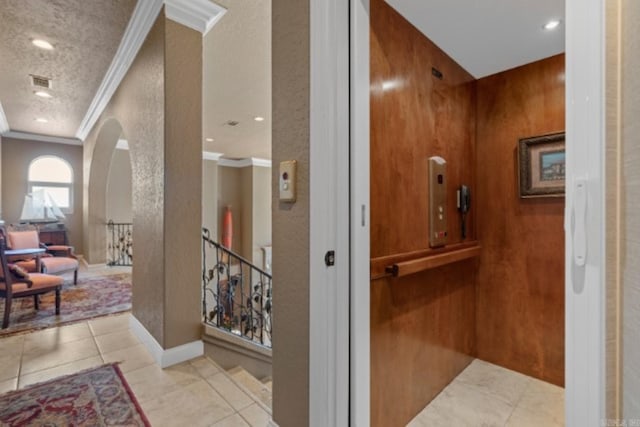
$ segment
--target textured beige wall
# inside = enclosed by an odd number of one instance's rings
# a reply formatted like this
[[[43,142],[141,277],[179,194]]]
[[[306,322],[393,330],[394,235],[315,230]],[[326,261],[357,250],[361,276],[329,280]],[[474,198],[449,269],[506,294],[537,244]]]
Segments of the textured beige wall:
[[[107,235],[105,225],[108,219],[106,208],[106,187],[109,173],[110,161],[118,139],[122,133],[122,126],[117,119],[110,117],[98,123],[85,142],[83,154],[84,160],[83,167],[84,171],[83,230],[85,257],[90,264],[100,264],[106,262],[106,239]]]
[[[272,171],[273,205],[273,275],[275,280],[273,300],[277,307],[274,311],[273,322],[273,420],[282,427],[297,427],[309,424],[309,166],[310,64],[309,26],[310,16],[309,1],[291,0],[272,0],[272,80],[273,104],[272,158],[274,167]],[[282,160],[294,159],[298,161],[297,203],[293,204],[280,203],[277,198],[277,166]]]
[[[129,71],[85,143],[85,170],[90,172],[89,180],[85,183],[88,202],[85,222],[96,257],[100,256],[100,231],[104,228],[106,180],[112,152],[120,135],[129,141],[132,164],[134,243],[133,292],[133,314],[165,349],[200,339],[200,246],[202,179],[201,93],[202,75],[202,34],[165,19],[163,12],[156,21]]]
[[[243,253],[242,240],[243,233],[242,214],[241,168],[222,166],[218,166],[218,192],[217,196],[218,230],[219,241],[221,242],[225,209],[227,206],[231,206],[233,230],[232,250],[237,253]]]
[[[637,26],[640,21],[640,2],[636,0],[622,0],[621,21],[621,129],[620,127],[622,168],[621,181],[621,233],[622,327],[622,415],[627,420],[640,420],[640,341],[637,336],[640,326],[640,251],[640,82],[637,77],[640,67],[640,33]]]
[[[218,165],[217,161],[204,159],[203,163],[202,202],[202,226],[210,230],[211,236],[214,241],[218,241],[218,218],[217,199],[218,189],[217,185],[218,181]]]
[[[165,19],[162,13],[154,24],[130,69],[91,133],[85,142],[85,175],[90,178],[86,184],[86,204],[85,235],[90,236],[91,263],[104,262],[104,236],[106,179],[113,150],[120,135],[129,141],[133,182],[133,237],[134,241],[133,292],[133,314],[162,346],[165,342],[164,331],[165,316],[164,231],[164,113],[165,94],[164,82]]]
[[[201,335],[201,268],[202,181],[202,34],[167,19],[166,24],[165,63],[165,151],[164,178],[165,201],[164,205],[165,289],[166,334],[165,349],[200,339]]]
[[[219,236],[222,232],[222,224],[225,207],[231,205],[233,222],[233,251],[239,254],[259,267],[262,267],[263,261],[262,246],[271,244],[271,168],[258,166],[249,166],[240,168],[221,166],[218,169],[218,210]]]
[[[253,212],[252,217],[252,251],[253,263],[259,267],[264,269],[264,259],[261,247],[272,244],[272,222],[271,213],[272,201],[271,178],[272,170],[268,167],[259,167],[257,166],[253,168],[253,193],[252,208]]]
[[[25,195],[28,189],[28,168],[31,161],[40,156],[47,155],[53,155],[65,159],[72,167],[74,174],[74,205],[72,214],[66,214],[65,224],[69,230],[68,236],[71,243],[75,248],[77,254],[83,254],[83,230],[82,226],[83,186],[82,147],[78,146],[15,139],[4,137],[2,141],[2,181],[3,185],[2,194],[2,218],[7,224],[19,222]]]
[[[106,218],[115,222],[121,222],[128,223],[132,222],[133,217],[132,206],[132,176],[130,155],[128,150],[115,149],[113,154],[109,170],[107,183],[106,204]]]

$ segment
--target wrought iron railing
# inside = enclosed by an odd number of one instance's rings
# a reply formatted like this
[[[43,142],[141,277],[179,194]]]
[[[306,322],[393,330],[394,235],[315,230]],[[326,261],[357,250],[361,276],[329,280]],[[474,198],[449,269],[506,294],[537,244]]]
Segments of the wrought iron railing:
[[[129,223],[114,223],[112,220],[107,223],[107,265],[112,266],[131,266],[133,261],[133,237],[132,230],[133,224]]]
[[[203,301],[202,312],[205,323],[214,327],[222,329],[267,347],[271,347],[272,320],[272,276],[249,261],[214,241],[210,237],[209,229],[203,228],[202,243],[203,241],[202,260]]]

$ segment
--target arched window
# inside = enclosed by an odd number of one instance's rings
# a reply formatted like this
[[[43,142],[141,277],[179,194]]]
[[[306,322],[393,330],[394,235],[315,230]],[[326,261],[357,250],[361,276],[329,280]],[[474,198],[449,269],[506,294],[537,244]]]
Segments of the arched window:
[[[43,156],[35,159],[31,162],[28,172],[28,189],[29,193],[40,190],[44,190],[51,196],[63,213],[73,213],[73,170],[68,162],[61,158],[54,156]]]

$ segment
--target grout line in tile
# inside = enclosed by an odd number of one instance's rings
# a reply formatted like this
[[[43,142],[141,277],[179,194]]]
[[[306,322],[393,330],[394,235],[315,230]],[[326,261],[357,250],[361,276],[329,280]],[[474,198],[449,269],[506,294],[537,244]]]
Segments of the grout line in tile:
[[[530,386],[532,380],[528,378],[526,384],[522,393],[518,399],[514,404],[509,415],[505,421],[504,426],[508,425],[509,421],[514,413],[518,407],[524,396]]]
[[[64,363],[63,364],[51,366],[31,372],[24,374],[24,376],[28,376],[36,374],[41,372],[44,371],[52,369],[59,368],[66,365],[79,363],[92,358],[97,357],[95,356],[89,356],[82,359]],[[20,379],[23,375],[21,374],[18,378],[18,383],[20,383]],[[59,376],[65,376],[70,374],[62,374]],[[59,377],[55,377],[53,378],[57,378]]]
[[[86,321],[86,322],[89,329],[91,333],[91,337],[98,352],[98,355],[101,359],[103,364],[105,363],[104,359],[103,354],[96,340],[96,336],[93,333],[93,331],[89,322],[89,320]]]
[[[207,357],[212,363],[219,368],[219,372],[223,372],[226,377],[234,384],[255,403],[269,414],[270,417],[272,417],[273,412],[271,407],[270,407],[260,400],[261,399],[257,396],[243,384],[237,380],[225,369],[216,364],[214,361],[207,356]],[[241,409],[242,410],[246,409],[246,407]]]
[[[248,425],[253,426],[253,424],[244,416],[243,415],[239,409],[237,412],[237,413]],[[250,404],[247,408],[251,406]],[[246,409],[246,408],[243,408],[243,410]]]
[[[19,379],[22,373],[23,360],[24,356],[26,341],[26,337],[24,337],[22,341],[20,359],[17,376],[16,385],[16,391],[19,387]]]
[[[473,387],[473,391],[481,394],[485,396],[497,399],[503,403],[505,403],[510,406],[513,406],[505,399],[487,390],[484,390],[478,387]],[[461,371],[447,386],[447,387],[456,382],[461,385],[466,387],[471,386],[477,386],[477,384],[467,382],[458,380],[458,378],[462,373]],[[521,400],[524,395],[524,393],[529,386],[531,379],[526,376],[527,382],[523,389],[523,391],[517,402],[517,403]],[[513,405],[515,408],[515,402]]]
[[[251,426],[251,425],[239,412],[234,409],[234,413],[233,413],[222,419],[216,421],[210,426],[215,426],[215,425],[220,423],[236,415],[240,416],[245,422]]]
[[[209,387],[213,389],[216,393],[220,395],[225,402],[235,411],[239,414],[240,411],[245,409],[255,402],[253,398],[252,397],[248,395],[248,396],[252,403],[248,404],[248,405],[236,410],[234,405],[226,398],[225,397],[222,392],[219,391],[211,384],[205,379],[205,381]],[[222,371],[219,372],[211,376],[212,377],[216,375],[221,374]],[[246,394],[243,390],[238,387],[241,392],[245,394]],[[237,384],[233,381],[230,381],[234,384],[237,388]],[[228,377],[226,378],[230,378],[226,375],[222,375]]]

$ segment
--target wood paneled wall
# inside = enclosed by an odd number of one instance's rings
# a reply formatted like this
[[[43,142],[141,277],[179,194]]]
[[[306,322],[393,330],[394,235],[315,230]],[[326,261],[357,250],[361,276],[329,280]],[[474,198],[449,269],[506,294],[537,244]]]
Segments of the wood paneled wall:
[[[564,54],[481,79],[477,83],[477,155],[478,166],[476,199],[478,237],[483,246],[477,280],[477,346],[479,358],[559,385],[564,384],[564,233],[563,228],[564,198],[520,199],[518,193],[517,143],[519,138],[565,130],[565,113]]]
[[[449,243],[460,242],[460,224],[456,209],[455,188],[462,183],[473,186],[475,175],[475,100],[474,79],[383,0],[371,0],[371,91],[370,95],[371,145],[371,257],[377,257],[420,250],[428,247],[428,158],[436,155],[447,159],[448,187],[448,217]],[[474,238],[473,209],[469,218],[468,237]],[[442,81],[432,75],[432,66],[444,74]]]
[[[455,190],[462,183],[475,187],[475,91],[473,78],[382,0],[371,0],[371,240],[372,276],[377,276],[377,267],[396,258],[406,259],[406,253],[428,249],[428,158],[437,155],[447,159],[448,185],[448,219],[449,243],[460,243],[460,218],[456,208]],[[470,260],[399,279],[385,278],[371,281],[371,396],[372,426],[404,426],[470,362],[475,352],[475,262]],[[475,239],[474,207],[468,220],[468,240]],[[432,66],[442,72],[443,79],[432,76]]]

